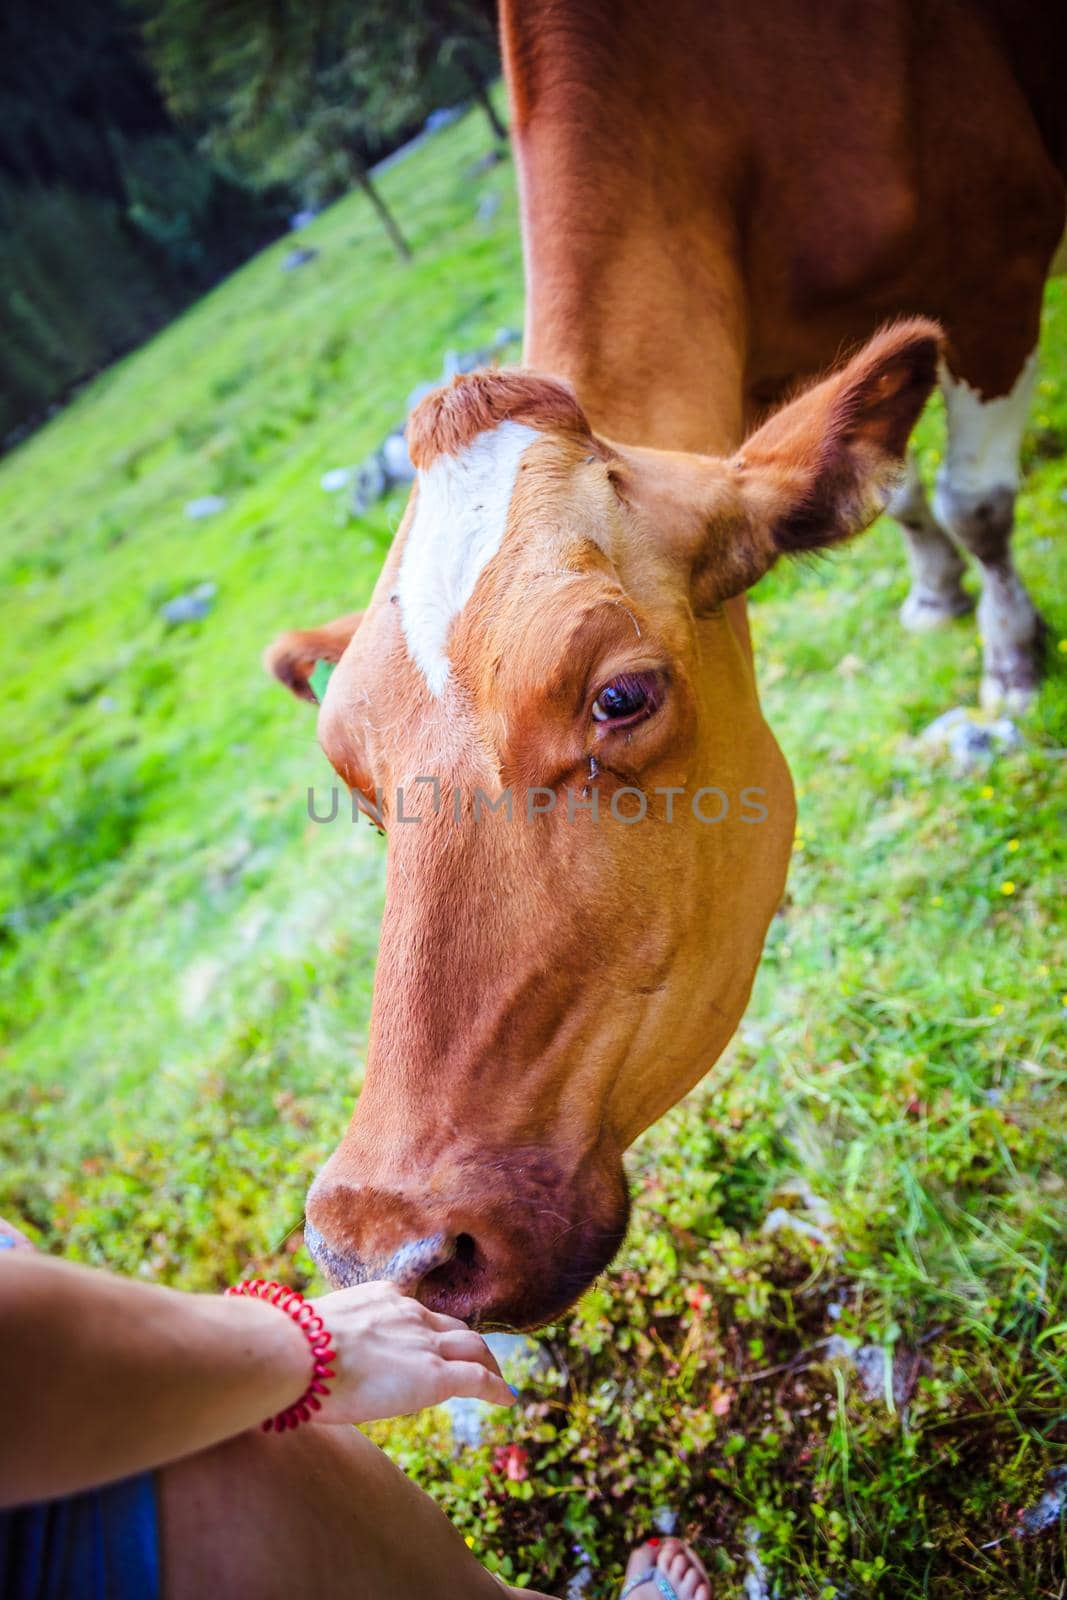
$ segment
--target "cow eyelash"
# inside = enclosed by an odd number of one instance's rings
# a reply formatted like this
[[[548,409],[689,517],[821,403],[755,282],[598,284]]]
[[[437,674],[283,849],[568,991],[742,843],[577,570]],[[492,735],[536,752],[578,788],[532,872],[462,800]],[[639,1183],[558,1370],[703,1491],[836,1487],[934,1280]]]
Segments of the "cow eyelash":
[[[652,715],[658,708],[662,700],[663,682],[661,674],[654,672],[622,673],[602,686],[592,704],[591,715],[596,723],[618,726],[629,726]]]

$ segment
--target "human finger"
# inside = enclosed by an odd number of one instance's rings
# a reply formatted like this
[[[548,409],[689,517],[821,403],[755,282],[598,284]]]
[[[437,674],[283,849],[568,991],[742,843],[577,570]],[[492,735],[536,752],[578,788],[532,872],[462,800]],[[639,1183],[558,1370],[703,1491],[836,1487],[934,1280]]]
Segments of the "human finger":
[[[419,1324],[438,1332],[451,1331],[468,1331],[468,1325],[460,1319],[431,1309],[418,1300],[416,1296],[402,1290],[389,1280],[371,1280],[352,1292],[360,1294],[359,1304],[372,1303],[389,1307],[391,1311],[410,1322]]]
[[[451,1332],[466,1333],[471,1332],[468,1324],[460,1319],[447,1314],[434,1311],[416,1302],[419,1306],[422,1318],[426,1326],[436,1332],[445,1333]]]
[[[483,1363],[476,1361],[449,1361],[442,1362],[440,1377],[445,1387],[445,1398],[457,1397],[482,1399],[492,1403],[507,1406],[514,1404],[515,1397],[502,1377]]]
[[[485,1365],[498,1376],[502,1376],[499,1366],[493,1354],[481,1336],[470,1330],[465,1329],[457,1332],[447,1332],[440,1336],[436,1343],[437,1353],[448,1360],[477,1361]]]

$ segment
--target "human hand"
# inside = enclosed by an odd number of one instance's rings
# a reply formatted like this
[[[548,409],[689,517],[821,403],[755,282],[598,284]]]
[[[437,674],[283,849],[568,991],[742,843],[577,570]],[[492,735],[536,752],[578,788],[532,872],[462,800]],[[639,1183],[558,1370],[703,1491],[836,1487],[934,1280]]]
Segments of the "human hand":
[[[515,1400],[483,1338],[458,1319],[431,1311],[387,1282],[373,1282],[323,1295],[312,1303],[332,1337],[336,1355],[330,1391],[313,1420],[324,1423],[358,1423],[404,1415],[458,1396],[471,1397],[510,1406]]]

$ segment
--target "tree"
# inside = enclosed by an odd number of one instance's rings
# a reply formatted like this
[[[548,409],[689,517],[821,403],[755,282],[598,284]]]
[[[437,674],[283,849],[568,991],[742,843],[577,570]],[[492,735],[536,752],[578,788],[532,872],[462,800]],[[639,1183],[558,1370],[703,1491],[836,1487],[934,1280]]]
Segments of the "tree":
[[[321,204],[355,183],[364,190],[401,257],[410,257],[410,246],[371,177],[372,160],[420,125],[433,106],[473,93],[488,111],[496,137],[506,137],[486,90],[497,63],[492,11],[480,0],[292,0],[137,0],[145,16],[145,39],[173,114],[197,124],[214,156],[254,182],[286,182],[306,202]]]
[[[369,90],[377,82],[393,104],[406,95],[412,110],[422,106],[422,115],[433,106],[471,95],[480,103],[496,139],[506,143],[508,134],[492,103],[488,86],[500,72],[495,0],[386,0],[372,0],[361,5],[353,22],[353,39],[359,45],[363,80]]]
[[[234,184],[212,167],[166,109],[123,0],[4,0],[0,19],[0,438],[39,416],[74,385],[152,333],[282,228],[282,214],[270,198]]]

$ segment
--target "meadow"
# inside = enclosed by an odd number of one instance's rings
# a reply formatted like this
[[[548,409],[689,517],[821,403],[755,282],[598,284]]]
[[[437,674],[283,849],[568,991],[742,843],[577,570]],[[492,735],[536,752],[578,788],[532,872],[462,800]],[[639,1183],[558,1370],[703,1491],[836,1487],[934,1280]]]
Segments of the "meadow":
[[[1016,551],[1049,628],[1049,679],[1015,749],[962,776],[917,740],[938,712],[976,701],[980,661],[973,619],[921,639],[903,635],[895,616],[908,586],[901,539],[887,521],[832,561],[780,568],[756,589],[751,607],[762,693],[801,793],[796,856],[744,1025],[710,1076],[633,1151],[634,1227],[618,1261],[542,1344],[552,1361],[524,1378],[521,1410],[489,1421],[482,1445],[455,1452],[441,1412],[375,1430],[384,1445],[441,1500],[475,1548],[512,1582],[594,1597],[613,1595],[628,1543],[668,1507],[702,1545],[722,1596],[1062,1597],[1067,1576],[1064,1516],[1019,1521],[1067,1461],[1065,810],[1067,801],[1067,283],[1048,290],[1039,392],[1027,439]],[[215,1289],[250,1269],[305,1285],[312,1271],[300,1239],[303,1191],[346,1123],[361,1078],[386,848],[372,828],[310,823],[305,795],[333,777],[315,742],[314,715],[263,676],[258,656],[273,634],[359,607],[367,598],[404,504],[396,491],[360,519],[318,485],[324,471],[360,461],[400,419],[412,386],[437,376],[446,350],[478,348],[521,320],[522,274],[511,163],[478,168],[489,134],[473,113],[388,171],[382,184],[416,251],[401,267],[361,196],[336,204],[299,237],[317,256],[286,273],[287,240],[257,257],[147,346],[103,375],[0,466],[0,617],[5,647],[0,843],[0,1213],[22,1220],[43,1248],[190,1289]],[[161,608],[204,583],[216,588],[202,620],[169,624]],[[936,404],[917,433],[924,470],[933,473],[943,433]],[[226,499],[218,515],[192,521],[183,507],[205,494]]]

